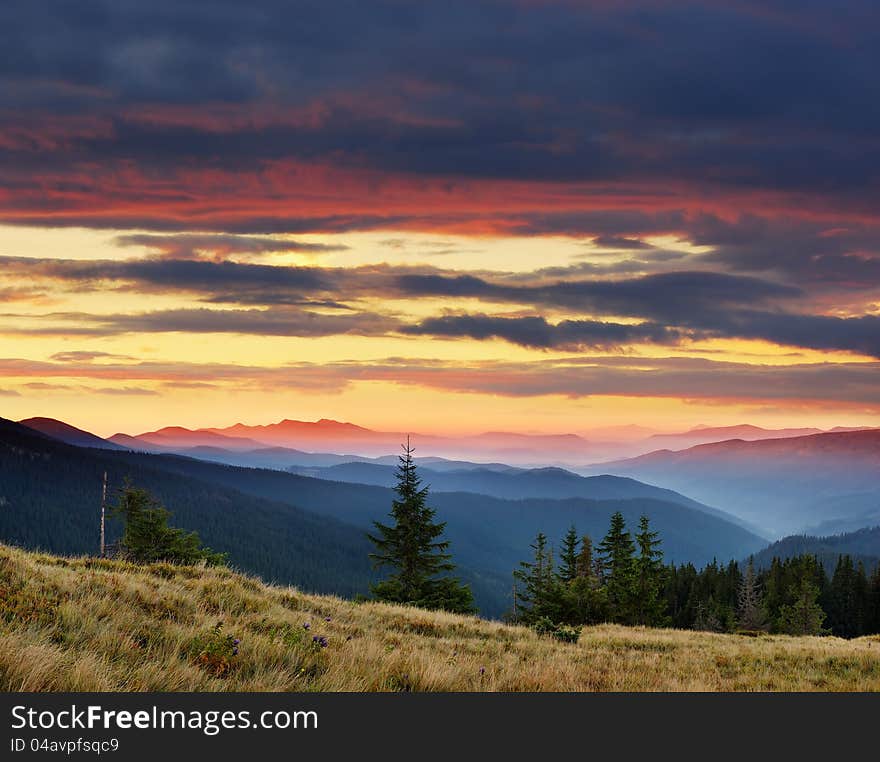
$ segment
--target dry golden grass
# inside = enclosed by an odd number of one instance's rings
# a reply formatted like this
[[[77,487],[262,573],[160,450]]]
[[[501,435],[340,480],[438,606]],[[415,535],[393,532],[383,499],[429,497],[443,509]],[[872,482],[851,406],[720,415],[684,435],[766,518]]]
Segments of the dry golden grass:
[[[294,589],[274,587],[225,569],[193,569],[160,564],[140,567],[121,562],[42,555],[0,546],[0,691],[110,690],[117,691],[734,691],[880,690],[880,636],[849,641],[833,638],[751,637],[606,625],[585,629],[578,644],[563,644],[523,628],[467,617],[373,603],[358,604],[332,597],[303,594]],[[227,635],[241,640],[238,653],[212,661],[201,648],[217,622],[222,623],[221,641]],[[325,649],[313,644],[312,635],[325,636],[330,644]]]

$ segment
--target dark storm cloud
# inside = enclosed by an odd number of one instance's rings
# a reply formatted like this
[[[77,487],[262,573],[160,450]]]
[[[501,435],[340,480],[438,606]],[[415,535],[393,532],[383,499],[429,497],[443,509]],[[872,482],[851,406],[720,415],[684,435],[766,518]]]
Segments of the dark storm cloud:
[[[40,326],[14,329],[13,333],[82,336],[100,336],[134,332],[233,333],[282,336],[389,335],[396,333],[477,339],[499,338],[525,347],[575,349],[594,347],[614,348],[637,343],[673,344],[682,340],[708,337],[759,339],[782,345],[822,350],[846,350],[880,358],[880,316],[836,317],[781,309],[803,296],[799,289],[755,277],[706,272],[674,272],[612,280],[578,278],[546,280],[546,271],[535,271],[530,280],[522,274],[460,274],[447,271],[380,266],[356,268],[304,268],[181,260],[80,261],[4,258],[5,271],[19,276],[57,279],[76,289],[96,289],[117,281],[116,287],[128,290],[193,293],[205,301],[260,305],[270,309],[178,309],[126,315],[49,314],[40,317]],[[360,298],[464,298],[530,308],[539,314],[512,317],[477,314],[442,315],[415,322],[356,309],[352,302]],[[590,318],[549,321],[541,312],[546,310],[587,315],[620,316],[641,321],[634,324]]]
[[[187,258],[196,258],[204,252],[215,255],[244,254],[259,254],[272,252],[285,253],[323,253],[346,250],[346,246],[259,237],[212,234],[180,234],[176,235],[133,234],[118,236],[115,240],[119,246],[142,246],[159,252],[164,256],[174,259]]]
[[[0,257],[7,274],[65,282],[83,290],[103,288],[108,284],[133,284],[134,288],[150,293],[156,290],[172,292],[199,292],[211,295],[227,289],[231,292],[272,287],[285,290],[289,293],[304,294],[331,290],[333,286],[325,277],[325,272],[318,268],[273,266],[222,261],[218,262],[182,259],[76,260],[18,257]]]
[[[880,225],[848,221],[838,223],[784,218],[770,218],[752,214],[740,216],[733,220],[725,220],[713,215],[700,215],[687,225],[688,236],[695,244],[711,246],[713,251],[704,256],[707,262],[734,270],[766,273],[775,271],[790,280],[794,280],[815,289],[839,288],[850,290],[880,288]]]
[[[718,335],[761,339],[779,344],[821,350],[846,350],[874,357],[880,357],[880,315],[868,315],[849,318],[815,315],[806,315],[742,310],[720,315],[714,321]],[[702,328],[710,330],[712,320],[703,322]]]
[[[259,306],[266,309],[184,309],[110,316],[63,313],[44,315],[40,326],[12,330],[19,333],[80,336],[140,332],[221,332],[279,336],[386,335],[397,333],[478,339],[500,338],[529,348],[618,347],[634,343],[670,344],[686,339],[711,337],[761,339],[783,345],[825,350],[847,350],[880,357],[880,317],[871,315],[843,318],[793,310],[804,298],[800,289],[761,278],[704,271],[681,271],[612,279],[582,277],[580,266],[539,270],[532,273],[463,273],[424,267],[367,266],[352,268],[289,267],[240,263],[168,259],[87,261],[9,257],[0,260],[8,276],[56,281],[77,292],[113,288],[123,291],[192,294],[204,302]],[[482,314],[441,315],[416,322],[357,309],[359,299],[470,299],[533,310],[538,314],[511,317]],[[549,321],[546,312],[586,316]],[[595,316],[622,316],[639,322],[627,323]]]
[[[541,316],[507,318],[480,314],[475,315],[450,315],[427,319],[414,326],[404,327],[403,332],[415,335],[428,335],[444,337],[467,337],[480,340],[497,338],[529,348],[577,350],[586,348],[601,349],[617,349],[625,345],[648,342],[672,345],[682,337],[678,331],[656,324],[642,324],[634,325],[588,320],[566,320],[553,325]]]
[[[876,194],[879,153],[873,138],[880,126],[880,34],[873,0],[844,0],[836,4],[769,2],[759,11],[751,3],[631,2],[616,4],[498,2],[494,0],[427,2],[328,0],[290,4],[281,0],[189,4],[160,0],[148,4],[94,0],[80,3],[7,2],[0,11],[1,77],[8,90],[6,121],[103,114],[111,120],[97,135],[60,134],[48,155],[13,146],[0,152],[0,167],[21,166],[27,155],[48,169],[80,162],[132,161],[156,172],[183,162],[236,167],[278,157],[317,158],[392,172],[481,178],[626,181],[653,179],[828,194]],[[207,120],[201,105],[242,107],[237,118]],[[267,102],[275,108],[268,116],[258,107]],[[168,119],[168,107],[184,110]]]
[[[607,314],[633,316],[672,322],[680,320],[700,322],[700,315],[738,306],[759,304],[800,296],[801,292],[796,288],[756,278],[709,272],[672,272],[627,279],[611,280],[585,279],[562,280],[536,285],[512,285],[472,275],[431,274],[403,274],[396,280],[401,291],[414,296],[467,297],[490,301],[529,304]]]
[[[0,262],[10,275],[61,281],[80,289],[105,288],[109,285],[146,292],[193,293],[207,300],[268,304],[328,298],[342,303],[364,296],[384,298],[454,297],[577,311],[632,316],[666,321],[699,320],[700,314],[741,306],[758,306],[803,295],[799,289],[760,278],[703,271],[681,271],[610,280],[583,277],[581,264],[569,269],[538,270],[531,274],[468,274],[426,267],[395,267],[386,265],[340,268],[278,266],[221,261],[161,259],[99,260],[84,261],[0,256]]]
[[[652,245],[642,240],[623,236],[610,235],[606,235],[597,236],[593,239],[593,243],[598,246],[617,250],[624,249],[636,249],[641,250],[654,248]]]

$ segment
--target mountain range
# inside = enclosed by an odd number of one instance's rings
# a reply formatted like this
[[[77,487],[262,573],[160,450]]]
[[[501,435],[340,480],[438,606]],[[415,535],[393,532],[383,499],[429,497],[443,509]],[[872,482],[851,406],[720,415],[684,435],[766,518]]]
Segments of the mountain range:
[[[71,445],[10,421],[0,420],[0,539],[62,553],[94,552],[101,478],[105,470],[115,490],[127,479],[156,493],[174,513],[174,524],[198,531],[209,546],[228,553],[233,564],[272,580],[295,583],[310,590],[348,595],[365,591],[371,577],[365,531],[387,516],[394,494],[388,487],[327,480],[274,470],[235,467],[182,456]],[[508,499],[464,491],[432,491],[431,502],[443,522],[463,578],[471,584],[482,612],[498,616],[509,604],[510,572],[528,553],[528,546],[537,531],[545,531],[555,543],[571,524],[598,540],[605,533],[611,513],[620,510],[632,528],[644,512],[661,535],[667,559],[702,564],[714,557],[741,557],[759,550],[767,541],[732,520],[685,497],[613,477],[592,480],[551,472],[551,480],[580,484],[580,497]],[[508,476],[534,484],[535,474],[514,472]],[[456,468],[454,478],[464,478]]]
[[[731,439],[756,440],[793,437],[811,433],[819,433],[819,429],[766,429],[749,425],[729,427],[697,427],[686,432],[646,435],[644,429],[637,427],[602,428],[587,437],[576,434],[528,434],[508,432],[486,432],[476,435],[449,437],[425,434],[410,434],[421,455],[481,461],[502,461],[509,464],[534,466],[559,465],[577,466],[637,456],[659,449],[680,449],[704,443]],[[375,431],[355,424],[327,419],[311,422],[286,419],[274,424],[250,426],[239,423],[225,428],[188,429],[180,426],[171,426],[134,435],[118,433],[109,438],[111,442],[132,449],[179,452],[194,447],[213,447],[235,452],[280,448],[301,452],[339,453],[366,458],[371,458],[397,452],[408,433]]]
[[[814,429],[765,429],[746,425],[734,427],[697,427],[681,434],[649,436],[644,442],[679,442],[693,438],[741,436],[675,450],[664,448],[640,456],[566,468],[529,468],[498,462],[479,462],[428,455],[417,459],[435,490],[473,492],[506,499],[521,498],[617,497],[600,491],[598,483],[585,484],[577,477],[614,474],[675,492],[680,503],[686,495],[705,510],[711,506],[763,536],[777,537],[804,532],[826,536],[880,523],[880,468],[877,442],[880,430],[840,427],[827,432],[800,434]],[[131,437],[119,434],[107,441],[50,419],[32,419],[25,423],[71,443],[161,453],[174,453],[225,464],[284,470],[325,479],[390,487],[396,455],[342,454],[354,439],[389,443],[402,434],[381,434],[359,426],[326,420],[309,423],[288,420],[271,426],[191,430],[175,426]],[[310,451],[266,443],[256,437],[284,439],[297,432],[310,448],[340,444],[339,452]],[[488,434],[472,438],[497,445],[532,439],[527,435]],[[576,436],[547,437],[554,446],[582,441]],[[643,429],[622,429],[617,436],[643,436]],[[642,491],[638,495],[670,499],[671,495]],[[396,452],[398,444],[387,444],[386,454]],[[340,432],[349,439],[340,443]],[[415,440],[421,452],[423,441]]]

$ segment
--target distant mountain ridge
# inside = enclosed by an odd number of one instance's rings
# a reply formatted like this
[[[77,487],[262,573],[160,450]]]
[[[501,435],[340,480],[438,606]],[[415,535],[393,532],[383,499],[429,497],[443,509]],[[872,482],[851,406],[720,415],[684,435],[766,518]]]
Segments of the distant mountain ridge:
[[[808,436],[751,441],[735,440],[700,445],[680,451],[660,450],[630,459],[601,463],[577,471],[586,474],[611,472],[672,489],[705,503],[735,514],[777,536],[802,531],[809,526],[871,512],[878,508],[877,498],[880,488],[880,429],[861,429],[853,431],[827,432]]]
[[[475,435],[455,437],[372,430],[355,424],[328,419],[311,422],[285,419],[277,423],[250,426],[239,423],[225,428],[188,429],[180,427],[168,427],[130,437],[123,434],[114,435],[110,441],[128,445],[134,439],[149,445],[177,451],[184,447],[214,446],[235,451],[273,447],[278,447],[311,452],[328,450],[372,457],[397,453],[408,435],[417,441],[419,452],[435,456],[513,456],[520,462],[538,458],[541,453],[549,459],[570,457],[577,460],[609,452],[624,452],[619,446],[592,442],[574,434],[549,435],[506,432],[487,432]]]
[[[664,448],[669,449],[682,449],[702,444],[737,439],[748,441],[781,438],[787,438],[822,433],[822,429],[812,428],[768,429],[748,424],[723,427],[700,426],[686,432],[670,434],[655,434],[647,439],[646,443],[656,446],[656,449]]]
[[[684,449],[695,445],[737,438],[747,440],[794,437],[821,431],[813,428],[766,429],[748,424],[727,427],[700,426],[686,432],[650,434],[640,426],[601,427],[589,436],[574,433],[544,434],[492,431],[472,435],[446,436],[410,432],[421,455],[480,461],[503,461],[519,466],[537,467],[551,465],[571,467],[632,457],[659,449]],[[377,431],[353,423],[324,418],[317,421],[283,420],[276,423],[253,425],[238,423],[231,426],[190,429],[178,426],[170,426],[136,435],[116,434],[109,440],[126,447],[158,448],[178,452],[191,447],[217,447],[233,451],[264,449],[279,447],[305,452],[340,452],[363,458],[370,458],[397,453],[401,444],[408,436],[407,432]]]
[[[125,449],[121,445],[88,432],[56,419],[43,417],[36,417],[19,421],[19,424],[45,435],[72,445],[83,447],[91,447],[110,450]]]
[[[255,449],[266,446],[261,442],[249,438],[224,435],[215,432],[203,430],[193,430],[177,426],[170,426],[152,432],[148,432],[132,437],[122,434],[115,434],[108,440],[121,445],[120,439],[130,443],[132,439],[139,442],[171,449],[181,447],[214,446],[233,450],[250,449]]]

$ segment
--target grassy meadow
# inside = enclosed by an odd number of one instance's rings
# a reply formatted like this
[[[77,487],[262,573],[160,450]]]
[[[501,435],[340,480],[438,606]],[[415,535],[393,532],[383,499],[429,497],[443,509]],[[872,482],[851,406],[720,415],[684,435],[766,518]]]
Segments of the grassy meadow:
[[[880,690],[880,635],[848,641],[829,637],[747,636],[605,625],[585,628],[577,644],[565,644],[525,628],[475,618],[374,603],[357,603],[270,585],[224,568],[175,567],[164,563],[144,566],[91,558],[62,558],[0,546],[0,691],[827,691]]]

